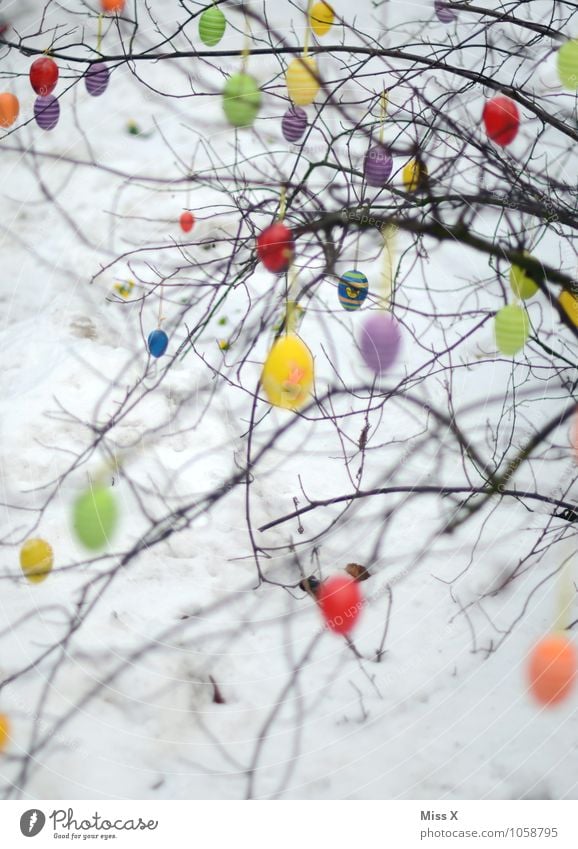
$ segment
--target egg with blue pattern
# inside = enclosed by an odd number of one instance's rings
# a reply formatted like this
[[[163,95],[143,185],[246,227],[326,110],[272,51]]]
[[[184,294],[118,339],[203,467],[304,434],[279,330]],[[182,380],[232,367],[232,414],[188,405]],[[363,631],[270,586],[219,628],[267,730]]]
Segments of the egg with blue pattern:
[[[342,275],[338,285],[338,296],[341,306],[348,311],[354,311],[360,308],[367,296],[368,292],[368,279],[361,271],[351,270]]]

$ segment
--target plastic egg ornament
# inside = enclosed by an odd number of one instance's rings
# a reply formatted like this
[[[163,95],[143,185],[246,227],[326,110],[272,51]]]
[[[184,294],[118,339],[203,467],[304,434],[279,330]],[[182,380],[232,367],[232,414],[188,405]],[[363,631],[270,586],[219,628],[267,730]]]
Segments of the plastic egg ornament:
[[[392,171],[393,163],[392,158],[388,150],[381,143],[373,146],[367,151],[364,161],[364,176],[367,184],[373,187],[382,188],[390,177]]]
[[[59,77],[59,70],[57,65],[51,57],[44,56],[36,59],[32,64],[29,71],[29,77],[31,85],[36,94],[45,97],[51,94],[55,88]]]
[[[501,146],[507,146],[515,139],[518,133],[520,122],[519,110],[515,102],[504,95],[499,95],[486,102],[482,116],[487,135],[492,141]]]
[[[262,94],[256,79],[245,73],[241,72],[231,76],[226,83],[223,93],[223,109],[226,117],[230,124],[236,127],[245,127],[253,124],[261,105]]]
[[[13,125],[19,116],[19,102],[17,97],[11,93],[5,92],[0,94],[0,127],[7,128]]]
[[[363,601],[359,583],[350,577],[338,575],[328,579],[321,584],[317,592],[317,602],[326,624],[327,628],[335,633],[342,635],[348,634],[354,627],[362,611]]]
[[[180,217],[180,226],[183,232],[187,233],[191,231],[193,227],[195,222],[195,218],[193,214],[189,211],[184,211]]]
[[[561,83],[564,88],[572,91],[578,89],[578,39],[566,41],[559,49],[557,55],[557,69],[559,78]]]
[[[286,141],[293,143],[299,141],[304,134],[307,128],[307,115],[304,109],[298,106],[291,106],[285,113],[282,120],[282,132]]]
[[[311,104],[314,100],[318,92],[320,87],[316,77],[318,73],[316,60],[312,57],[303,57],[293,59],[289,64],[286,73],[286,83],[289,96],[294,105],[301,106],[305,106]]]
[[[121,13],[124,9],[125,4],[125,0],[101,0],[101,7],[104,13]]]
[[[508,305],[496,312],[494,328],[496,344],[501,353],[508,356],[513,356],[523,348],[529,336],[530,330],[529,318],[525,309],[516,305]]]
[[[317,36],[323,36],[329,32],[333,24],[335,16],[334,10],[328,3],[323,0],[314,4],[310,11],[309,19],[311,28]]]
[[[338,298],[341,305],[346,311],[354,311],[359,309],[366,298],[368,293],[368,279],[363,273],[356,270],[349,270],[340,279],[338,286]]]
[[[565,313],[573,324],[578,327],[578,297],[568,290],[564,290],[559,297],[559,303]]]
[[[307,346],[296,334],[291,333],[280,337],[275,341],[264,364],[261,376],[261,384],[270,404],[286,409],[295,410],[303,406],[309,400],[314,382],[314,366],[312,354]]]
[[[150,354],[155,358],[159,358],[164,355],[167,349],[169,340],[167,334],[160,329],[156,329],[149,334],[147,342],[147,346]]]
[[[368,367],[378,376],[388,369],[396,361],[401,345],[401,333],[398,323],[394,317],[388,313],[380,312],[373,314],[367,318],[362,328],[359,345],[363,359]]]
[[[406,163],[402,171],[402,179],[404,187],[407,192],[415,192],[422,187],[424,180],[427,176],[427,170],[425,166],[416,159],[412,159]]]
[[[292,232],[282,221],[277,221],[261,232],[257,239],[257,253],[264,266],[270,271],[276,273],[285,272],[289,267],[293,259],[295,246]]]
[[[539,287],[531,277],[519,266],[512,265],[510,270],[509,277],[510,286],[515,295],[522,300],[527,300],[533,297],[539,291]],[[529,258],[531,255],[525,252]]]
[[[94,63],[87,69],[85,77],[85,84],[87,92],[94,97],[101,96],[107,89],[109,82],[110,75],[108,67],[103,63]]]
[[[9,719],[6,714],[0,714],[0,752],[5,751],[7,747],[11,737],[11,724]]]
[[[116,500],[110,489],[104,486],[95,484],[78,496],[73,506],[73,527],[78,539],[87,549],[95,551],[105,547],[115,532],[118,521],[118,510]]]
[[[564,700],[570,693],[575,686],[578,658],[576,647],[564,633],[549,635],[539,641],[530,654],[528,668],[528,677],[530,690],[535,699],[542,705],[554,705]]]
[[[59,101],[52,95],[48,95],[50,96],[37,98],[34,104],[34,113],[36,121],[39,127],[46,131],[52,130],[58,123],[60,115],[60,108]]]
[[[201,15],[199,21],[199,36],[202,42],[207,46],[214,46],[220,42],[225,32],[227,22],[225,16],[219,6],[213,5],[206,9]]]
[[[450,23],[456,20],[457,16],[455,10],[451,9],[446,1],[447,0],[435,0],[434,5],[435,12],[440,22],[445,23]]]
[[[53,551],[50,545],[43,539],[34,538],[26,541],[21,548],[20,553],[20,565],[23,572],[26,577],[31,583],[35,584],[42,583],[50,573],[53,567]]]

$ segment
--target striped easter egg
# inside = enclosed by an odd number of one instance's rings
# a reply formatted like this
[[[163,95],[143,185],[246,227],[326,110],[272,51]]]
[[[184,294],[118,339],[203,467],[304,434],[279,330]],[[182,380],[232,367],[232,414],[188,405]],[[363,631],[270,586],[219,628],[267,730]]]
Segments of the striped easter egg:
[[[364,161],[364,174],[367,184],[373,187],[383,187],[391,175],[393,164],[392,158],[387,149],[381,143],[373,146],[367,151]]]
[[[578,39],[566,41],[558,50],[557,59],[557,68],[559,77],[563,87],[569,90],[573,91],[578,89]]]
[[[387,370],[396,360],[401,344],[401,335],[398,323],[394,317],[388,313],[380,312],[369,316],[363,324],[359,345],[362,356],[367,366],[377,375]]]
[[[102,95],[108,86],[110,73],[107,66],[102,63],[95,63],[89,67],[86,72],[85,81],[86,89],[90,95],[96,97]]]
[[[306,130],[307,126],[307,115],[304,109],[298,106],[294,106],[289,108],[285,113],[282,120],[282,132],[285,139],[289,142],[297,142],[302,137]]]
[[[356,270],[349,270],[340,279],[338,286],[338,298],[341,305],[346,311],[354,311],[360,308],[368,293],[368,279],[363,273]]]
[[[435,12],[440,22],[445,23],[450,23],[456,20],[457,16],[455,11],[448,7],[446,0],[435,0],[434,5]]]
[[[51,130],[57,125],[60,115],[60,108],[59,101],[52,95],[45,97],[38,97],[35,102],[34,107],[34,113],[37,124],[42,129],[47,131]]]
[[[500,352],[507,356],[513,356],[523,348],[529,336],[530,330],[529,318],[525,309],[516,305],[507,305],[497,312],[495,318],[495,337],[497,346]]]
[[[220,42],[226,29],[226,17],[218,6],[211,6],[204,11],[200,17],[199,22],[199,36],[202,42],[208,46],[214,46]]]

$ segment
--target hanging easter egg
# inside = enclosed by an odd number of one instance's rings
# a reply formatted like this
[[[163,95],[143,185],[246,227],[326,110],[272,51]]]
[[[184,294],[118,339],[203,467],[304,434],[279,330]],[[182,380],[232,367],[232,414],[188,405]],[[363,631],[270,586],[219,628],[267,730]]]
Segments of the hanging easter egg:
[[[268,270],[277,273],[285,272],[289,267],[293,259],[295,246],[292,232],[282,221],[277,221],[261,232],[257,239],[257,253],[260,260]]]
[[[76,499],[73,509],[73,528],[80,542],[89,550],[98,550],[106,546],[115,532],[118,521],[118,510],[116,500],[112,493],[107,487],[100,485],[94,485],[86,490]]]
[[[314,366],[312,354],[303,341],[296,334],[290,333],[278,338],[273,345],[264,364],[261,376],[261,384],[270,404],[291,410],[295,410],[301,407],[309,400],[314,382]]]
[[[518,133],[520,122],[519,110],[515,102],[506,96],[499,95],[486,102],[482,117],[488,137],[497,144],[501,146],[507,146],[514,140]]]
[[[225,16],[219,6],[214,5],[206,9],[201,15],[199,21],[199,36],[202,42],[208,46],[213,46],[220,42],[225,32],[227,22]]]
[[[285,113],[282,120],[282,132],[285,139],[289,142],[295,143],[300,140],[307,128],[307,115],[304,109],[298,106],[291,106]]]
[[[572,292],[565,290],[559,295],[559,303],[562,308],[572,323],[578,327],[578,298]]]
[[[527,300],[533,297],[539,289],[538,285],[535,282],[520,266],[512,265],[509,275],[510,286],[515,295],[522,300]],[[531,254],[524,252],[529,258]]]
[[[36,59],[32,64],[29,71],[29,77],[31,85],[35,92],[39,95],[45,97],[51,94],[56,86],[59,75],[59,70],[57,64],[49,57],[44,56]]]
[[[427,169],[424,164],[415,159],[413,159],[407,162],[402,171],[402,179],[404,187],[407,192],[415,192],[423,186],[425,178],[427,178]]]
[[[455,10],[451,9],[446,1],[447,0],[435,0],[434,5],[435,12],[440,22],[445,23],[450,23],[456,20],[457,16]]]
[[[148,349],[152,357],[158,358],[162,356],[167,350],[169,340],[167,334],[163,331],[159,329],[156,329],[149,334],[147,342]]]
[[[183,232],[187,233],[191,231],[194,225],[195,221],[195,217],[191,212],[187,210],[182,213],[180,217],[180,225]]]
[[[301,106],[305,106],[311,104],[314,100],[318,92],[320,87],[316,77],[318,72],[316,60],[312,57],[302,57],[291,60],[286,72],[286,83],[289,96],[294,105]]]
[[[53,551],[51,547],[45,540],[34,538],[26,541],[21,548],[20,553],[20,565],[24,574],[30,582],[36,584],[44,581],[53,568]]]
[[[338,286],[338,295],[339,301],[343,308],[348,311],[354,311],[360,308],[368,293],[368,279],[363,273],[356,270],[349,270],[340,279]]]
[[[94,63],[87,69],[85,77],[85,84],[87,92],[92,96],[97,97],[102,95],[108,87],[110,74],[107,66],[103,63]]]
[[[101,7],[104,13],[120,13],[123,11],[125,4],[125,0],[101,0]]]
[[[60,115],[60,108],[59,101],[52,95],[48,95],[50,96],[37,98],[34,104],[34,112],[36,121],[39,127],[47,132],[51,130],[57,125]]]
[[[5,128],[9,127],[17,120],[19,113],[19,102],[16,96],[7,92],[0,93],[0,126]]]
[[[333,24],[335,16],[334,10],[328,3],[321,0],[321,2],[317,2],[311,7],[309,19],[311,28],[317,36],[323,36],[329,32]]]
[[[557,68],[559,77],[563,87],[572,91],[578,89],[578,39],[574,39],[566,42],[559,48],[557,55]]]
[[[494,327],[496,344],[501,353],[508,356],[514,355],[523,348],[529,336],[530,330],[529,318],[525,309],[516,305],[508,305],[499,310],[496,314]]]
[[[570,694],[575,684],[578,659],[578,654],[572,641],[563,634],[551,634],[539,641],[530,654],[528,668],[529,687],[535,699],[543,705],[551,705],[561,702]]]
[[[261,106],[262,94],[257,82],[253,77],[242,72],[230,76],[223,91],[223,109],[226,117],[230,124],[236,127],[244,127],[252,125]]]
[[[8,716],[4,714],[0,714],[0,752],[4,752],[7,747],[11,737],[11,724]]]
[[[397,321],[390,313],[380,312],[371,315],[366,319],[361,331],[359,345],[362,356],[367,366],[378,376],[389,368],[397,358],[401,344],[401,332]]]
[[[317,591],[317,601],[327,627],[335,633],[343,635],[349,633],[355,625],[361,613],[363,605],[363,600],[359,584],[356,580],[340,575],[336,575],[323,582]]]
[[[364,176],[367,184],[373,187],[383,187],[391,175],[393,164],[393,160],[387,149],[381,143],[373,146],[367,151],[364,161]]]

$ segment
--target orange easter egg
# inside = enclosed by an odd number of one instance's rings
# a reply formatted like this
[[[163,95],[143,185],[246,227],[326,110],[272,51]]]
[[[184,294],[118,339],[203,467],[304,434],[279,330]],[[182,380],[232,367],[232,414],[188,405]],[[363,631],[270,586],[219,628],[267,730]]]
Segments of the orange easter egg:
[[[563,634],[550,634],[539,641],[532,651],[529,658],[528,673],[529,687],[535,699],[542,705],[554,705],[565,699],[570,693],[575,683],[578,660],[578,655],[574,643]]]
[[[101,6],[103,11],[107,13],[120,13],[124,10],[125,0],[101,0]]]
[[[17,120],[19,113],[19,102],[16,96],[10,93],[6,92],[0,94],[0,126],[5,128],[9,127]]]
[[[10,722],[8,718],[5,714],[0,714],[0,752],[2,752],[6,749],[10,739],[11,735],[11,727]]]

